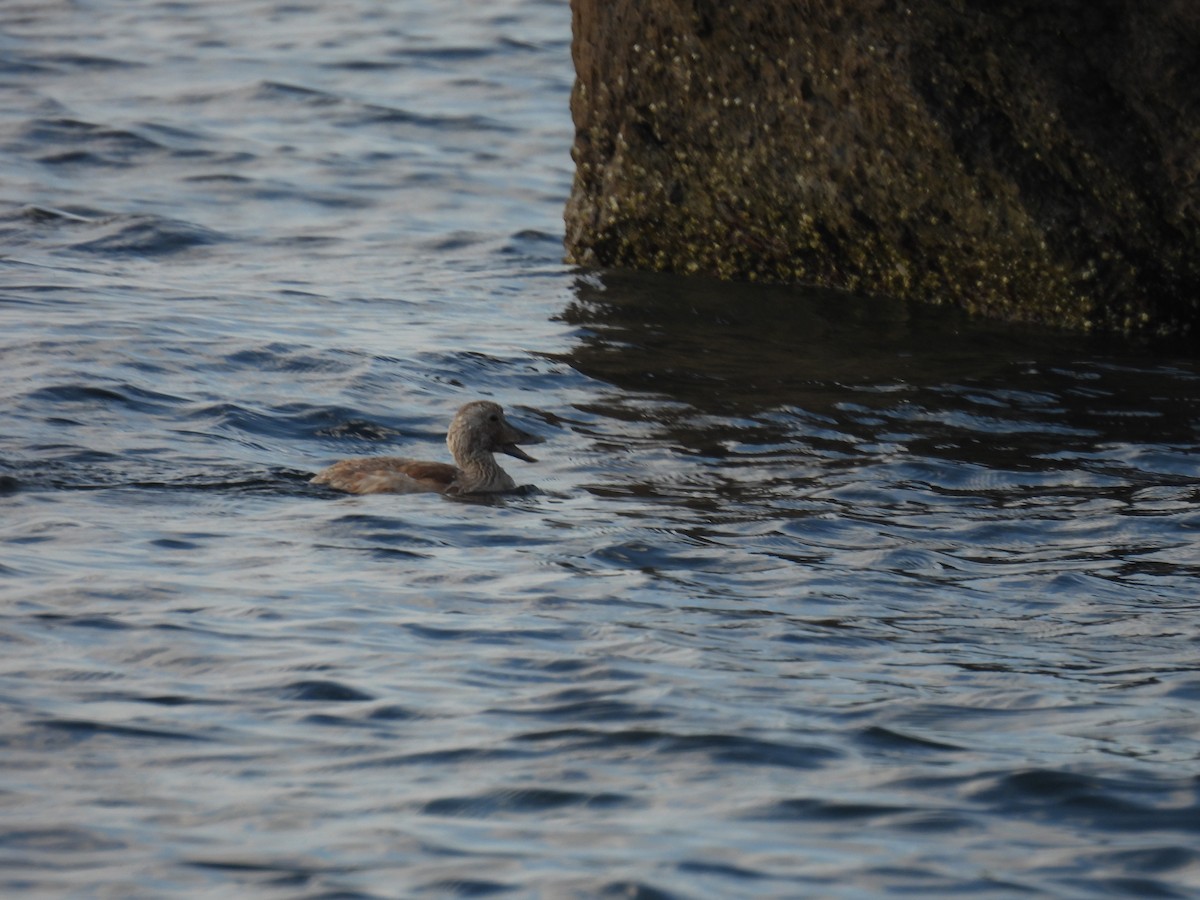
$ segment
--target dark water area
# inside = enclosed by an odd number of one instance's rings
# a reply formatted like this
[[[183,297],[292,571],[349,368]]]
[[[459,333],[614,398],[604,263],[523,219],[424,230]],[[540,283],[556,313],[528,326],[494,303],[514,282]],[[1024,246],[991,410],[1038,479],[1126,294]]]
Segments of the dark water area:
[[[570,12],[565,1],[511,0],[453,8],[422,3],[116,2],[7,4],[0,20],[0,360],[0,722],[0,890],[5,896],[216,897],[1200,897],[1200,746],[1198,641],[1200,364],[1181,350],[973,323],[944,310],[814,291],[573,270],[561,264],[562,207],[570,187]],[[547,442],[508,470],[535,489],[477,504],[430,495],[349,497],[307,484],[309,474],[340,457],[378,453],[445,459],[444,427],[460,403],[494,397]]]

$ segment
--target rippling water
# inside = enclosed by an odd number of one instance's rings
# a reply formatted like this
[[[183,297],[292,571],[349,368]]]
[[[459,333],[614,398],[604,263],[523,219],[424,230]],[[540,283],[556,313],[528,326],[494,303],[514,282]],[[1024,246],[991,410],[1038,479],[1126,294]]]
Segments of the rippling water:
[[[0,760],[0,884],[6,894],[99,896],[542,897],[1200,896],[1197,438],[1200,366],[1169,353],[970,323],[940,311],[814,292],[569,270],[561,265],[561,210],[570,185],[569,11],[564,1],[504,0],[446,8],[433,3],[97,2],[7,3],[1,40],[0,343],[4,420],[0,435]],[[461,401],[494,396],[547,439],[537,464],[509,467],[538,490],[484,504],[419,497],[343,497],[307,484],[307,475],[338,457],[380,452],[444,458],[443,428]]]

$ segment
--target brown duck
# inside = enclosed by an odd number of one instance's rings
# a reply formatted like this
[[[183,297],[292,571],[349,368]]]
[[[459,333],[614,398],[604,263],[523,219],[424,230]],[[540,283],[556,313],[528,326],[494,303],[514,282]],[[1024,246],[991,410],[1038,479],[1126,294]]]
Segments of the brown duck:
[[[447,444],[455,464],[398,457],[375,457],[343,460],[323,470],[310,480],[315,484],[325,484],[337,490],[358,494],[436,492],[454,495],[513,491],[517,485],[496,461],[493,454],[499,452],[530,462],[536,461],[517,445],[539,443],[544,440],[519,428],[508,421],[501,406],[493,402],[480,400],[465,404],[457,412],[448,430]]]

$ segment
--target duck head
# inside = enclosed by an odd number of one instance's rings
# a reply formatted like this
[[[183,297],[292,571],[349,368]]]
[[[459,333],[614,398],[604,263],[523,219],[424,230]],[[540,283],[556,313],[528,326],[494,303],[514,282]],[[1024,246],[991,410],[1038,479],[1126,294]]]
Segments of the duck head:
[[[508,421],[501,406],[491,401],[473,401],[462,406],[458,411],[448,431],[447,444],[452,455],[460,467],[466,468],[465,461],[477,458],[482,454],[502,453],[529,462],[536,462],[535,458],[526,453],[519,445],[541,443],[544,439],[520,428]]]

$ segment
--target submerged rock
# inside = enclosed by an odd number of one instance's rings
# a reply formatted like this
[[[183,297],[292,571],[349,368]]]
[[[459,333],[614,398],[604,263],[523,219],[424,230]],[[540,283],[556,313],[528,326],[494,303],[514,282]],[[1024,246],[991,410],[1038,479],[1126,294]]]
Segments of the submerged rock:
[[[778,0],[732,5],[700,0],[573,0],[576,83],[573,95],[576,177],[566,214],[568,256],[573,262],[759,280],[797,281],[961,306],[974,313],[1067,326],[1187,332],[1200,320],[1200,12],[1189,0],[1145,4],[1130,0],[930,0],[901,4],[876,0]]]

